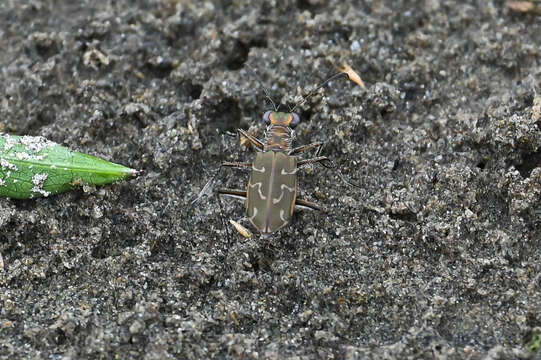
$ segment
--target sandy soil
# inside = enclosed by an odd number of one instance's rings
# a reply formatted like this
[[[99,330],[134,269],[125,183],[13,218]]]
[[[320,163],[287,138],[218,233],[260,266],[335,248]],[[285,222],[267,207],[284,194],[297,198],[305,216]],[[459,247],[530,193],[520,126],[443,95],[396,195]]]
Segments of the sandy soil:
[[[0,358],[95,359],[201,359],[205,358],[320,359],[520,359],[541,357],[531,344],[541,329],[541,104],[540,86],[541,16],[513,12],[502,1],[327,1],[309,0],[287,1],[69,1],[9,0],[0,2],[0,125],[4,132],[21,135],[40,135],[69,147],[144,171],[142,177],[102,188],[86,188],[53,197],[26,201],[0,199]],[[226,134],[240,127],[263,136],[262,114],[271,108],[257,77],[276,101],[290,107],[344,62],[356,69],[366,83],[366,90],[346,80],[334,80],[300,107],[296,145],[325,140],[324,152],[348,179],[362,185],[359,189],[343,183],[338,172],[316,166],[299,174],[300,196],[323,205],[325,212],[297,212],[292,224],[265,241],[257,236],[248,240],[234,234],[227,220],[244,218],[242,203],[205,198],[193,207],[189,204],[223,161],[250,161],[254,153]],[[229,169],[219,174],[220,187],[244,188],[249,174]]]

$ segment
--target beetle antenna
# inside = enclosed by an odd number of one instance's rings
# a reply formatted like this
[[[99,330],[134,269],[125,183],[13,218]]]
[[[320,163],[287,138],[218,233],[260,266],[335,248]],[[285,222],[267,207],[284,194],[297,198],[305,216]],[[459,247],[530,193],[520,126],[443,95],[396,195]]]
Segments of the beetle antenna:
[[[321,88],[329,82],[340,76],[344,76],[345,75],[349,80],[349,76],[347,73],[341,72],[337,72],[339,73],[334,74],[324,81],[318,86],[313,90],[291,109],[292,113],[298,106],[303,104]]]
[[[246,63],[245,66],[255,77],[259,83],[261,87],[264,91],[267,99],[271,102],[276,112],[278,111],[278,108],[275,103],[270,96],[269,92],[265,86],[263,84],[260,77],[253,68]]]

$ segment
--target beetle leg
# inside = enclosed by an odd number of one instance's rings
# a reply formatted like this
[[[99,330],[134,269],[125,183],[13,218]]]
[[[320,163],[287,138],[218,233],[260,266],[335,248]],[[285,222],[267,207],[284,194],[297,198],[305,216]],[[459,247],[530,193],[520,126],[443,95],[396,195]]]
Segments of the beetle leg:
[[[264,149],[264,145],[262,141],[253,136],[249,134],[244,130],[240,129],[237,130],[240,135],[240,136],[244,137],[258,149],[260,150],[258,151],[263,151]]]
[[[312,202],[307,201],[300,199],[296,199],[295,202],[295,208],[298,209],[305,209],[322,211],[322,208],[321,208],[316,204]]]
[[[204,186],[197,196],[191,201],[191,204],[198,202],[203,196],[212,193],[216,179],[222,167],[229,167],[241,169],[252,168],[252,162],[223,162],[221,166],[211,178]]]
[[[246,191],[244,190],[224,189],[219,189],[218,192],[218,194],[242,200],[246,200]]]
[[[230,167],[242,169],[246,168],[250,168],[252,167],[252,163],[250,162],[225,162],[220,165],[223,167]]]
[[[301,160],[297,162],[297,168],[301,168],[307,165],[308,165],[319,162],[326,161],[326,160],[330,161],[327,157],[323,156],[319,156],[321,157],[316,157],[314,158]]]
[[[302,153],[303,153],[314,148],[317,148],[316,155],[320,155],[319,154],[324,144],[323,142],[315,142],[310,144],[300,146],[293,149],[289,151],[288,155],[296,155]]]

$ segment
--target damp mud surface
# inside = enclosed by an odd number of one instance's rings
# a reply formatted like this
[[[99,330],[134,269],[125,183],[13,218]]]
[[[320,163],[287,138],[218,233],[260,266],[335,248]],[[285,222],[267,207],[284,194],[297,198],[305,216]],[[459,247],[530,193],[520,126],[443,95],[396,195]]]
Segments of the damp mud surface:
[[[89,187],[37,200],[0,199],[0,358],[109,359],[533,359],[541,356],[534,342],[541,332],[541,106],[540,84],[541,36],[538,12],[517,11],[505,1],[200,1],[119,1],[2,1],[0,9],[0,129],[8,134],[40,136],[70,148],[143,171],[139,178],[99,188]],[[214,193],[217,188],[243,189],[249,180],[247,171],[222,168],[213,191],[195,204],[190,204],[224,161],[251,161],[254,152],[229,134],[240,127],[261,138],[264,131],[263,114],[272,108],[261,85],[284,111],[292,106],[345,63],[359,74],[367,88],[341,78],[332,81],[296,109],[301,119],[294,145],[325,141],[322,154],[329,157],[339,171],[316,165],[299,172],[299,198],[319,203],[326,211],[298,211],[291,224],[264,240],[247,223],[242,202],[225,199],[220,203]],[[238,235],[228,220],[238,221],[255,233],[250,240]]]

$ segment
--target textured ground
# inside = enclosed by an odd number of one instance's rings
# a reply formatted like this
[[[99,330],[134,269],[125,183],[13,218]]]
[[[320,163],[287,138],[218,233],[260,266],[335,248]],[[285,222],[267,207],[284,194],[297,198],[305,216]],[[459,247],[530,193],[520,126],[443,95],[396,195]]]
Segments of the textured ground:
[[[146,171],[140,178],[98,189],[87,188],[48,198],[26,201],[0,200],[0,250],[4,263],[0,273],[0,358],[77,358],[164,359],[169,358],[418,359],[517,359],[541,357],[531,342],[541,328],[541,173],[540,16],[512,12],[503,1],[315,1],[128,1],[3,1],[0,7],[0,127],[11,134],[40,135],[74,149]],[[346,80],[335,80],[301,106],[297,144],[326,140],[325,152],[348,178],[363,185],[361,189],[345,185],[336,172],[317,166],[300,174],[301,195],[326,207],[326,213],[298,212],[294,222],[271,239],[228,237],[222,220],[242,218],[242,203],[224,201],[222,213],[214,196],[192,207],[188,205],[223,160],[249,161],[253,153],[224,133],[240,127],[262,134],[261,115],[270,108],[251,66],[279,103],[292,105],[345,61],[366,81],[366,90]],[[229,169],[220,178],[222,185],[240,189],[247,183],[247,173]]]

